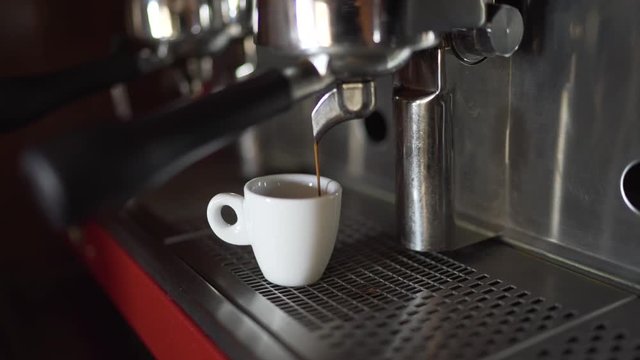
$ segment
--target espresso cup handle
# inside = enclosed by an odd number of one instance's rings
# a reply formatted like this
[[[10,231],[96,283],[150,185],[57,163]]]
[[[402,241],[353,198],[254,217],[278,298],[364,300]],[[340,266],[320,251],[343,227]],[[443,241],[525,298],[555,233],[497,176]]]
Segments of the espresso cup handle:
[[[244,198],[238,194],[230,193],[222,193],[214,196],[210,201],[207,208],[207,219],[213,231],[219,238],[228,243],[235,245],[250,245],[244,224],[244,212],[243,206]],[[221,211],[224,205],[232,208],[236,214],[237,218],[237,222],[233,225],[229,224],[222,218]]]

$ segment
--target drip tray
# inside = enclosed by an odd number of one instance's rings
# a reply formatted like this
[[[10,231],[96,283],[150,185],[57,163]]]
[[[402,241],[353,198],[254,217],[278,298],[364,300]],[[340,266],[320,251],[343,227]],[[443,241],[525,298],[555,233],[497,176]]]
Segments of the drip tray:
[[[634,323],[640,313],[640,302],[630,293],[555,265],[510,246],[498,239],[491,239],[455,252],[444,254],[411,252],[399,247],[392,234],[380,220],[362,216],[361,205],[355,197],[343,203],[343,215],[336,248],[327,270],[319,282],[310,286],[291,288],[274,285],[265,280],[256,264],[251,248],[227,245],[207,230],[166,238],[165,245],[213,288],[284,346],[295,357],[306,359],[408,359],[555,358],[560,357],[622,359],[640,358],[640,328]]]

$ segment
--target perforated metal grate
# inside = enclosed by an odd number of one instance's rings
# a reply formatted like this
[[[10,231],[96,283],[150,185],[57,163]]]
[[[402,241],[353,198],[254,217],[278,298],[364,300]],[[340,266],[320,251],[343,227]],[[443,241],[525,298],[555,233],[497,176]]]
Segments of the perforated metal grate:
[[[538,347],[534,350],[530,352],[532,359],[554,359],[558,358],[567,359],[576,359],[640,360],[640,337],[631,335],[628,330],[618,327],[612,326],[605,322],[594,322],[580,327],[562,335],[550,342]]]
[[[442,255],[433,253],[419,254],[399,248],[384,231],[362,218],[344,216],[335,251],[328,268],[320,282],[303,288],[290,288],[273,285],[264,279],[249,248],[230,246],[220,241],[215,242],[214,261],[222,264],[243,282],[309,330],[318,340],[349,357],[406,359],[421,358],[438,359],[442,358],[473,359],[488,355],[571,320],[577,315],[575,311],[477,271]]]

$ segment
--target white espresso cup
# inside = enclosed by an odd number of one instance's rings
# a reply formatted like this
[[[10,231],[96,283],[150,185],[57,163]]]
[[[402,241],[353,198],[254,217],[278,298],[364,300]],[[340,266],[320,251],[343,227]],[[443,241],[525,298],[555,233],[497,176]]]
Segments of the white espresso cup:
[[[330,179],[321,177],[322,197],[317,194],[317,181],[315,175],[301,174],[279,174],[255,178],[247,182],[244,187],[244,197],[233,193],[222,193],[214,196],[210,201],[207,208],[207,218],[212,229],[218,237],[228,243],[236,245],[251,245],[258,264],[265,278],[275,284],[286,286],[301,286],[313,283],[320,279],[329,261],[334,247],[339,224],[342,189],[339,183]],[[224,206],[229,206],[236,212],[237,222],[229,225],[221,216],[221,211]]]

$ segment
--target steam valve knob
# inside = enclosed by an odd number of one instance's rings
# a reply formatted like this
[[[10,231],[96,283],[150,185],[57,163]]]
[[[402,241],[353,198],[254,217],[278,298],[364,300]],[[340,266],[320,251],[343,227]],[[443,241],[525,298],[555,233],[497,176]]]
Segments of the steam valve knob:
[[[524,25],[522,17],[518,9],[508,5],[487,4],[487,19],[484,25],[478,28],[465,30],[456,31],[452,36],[452,42],[453,48],[457,55],[464,61],[468,63],[476,63],[481,61],[488,57],[500,56],[505,57],[511,56],[518,48],[522,40]]]

